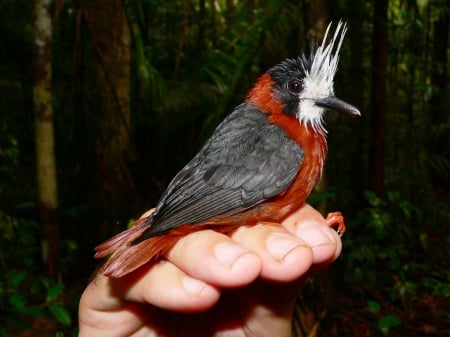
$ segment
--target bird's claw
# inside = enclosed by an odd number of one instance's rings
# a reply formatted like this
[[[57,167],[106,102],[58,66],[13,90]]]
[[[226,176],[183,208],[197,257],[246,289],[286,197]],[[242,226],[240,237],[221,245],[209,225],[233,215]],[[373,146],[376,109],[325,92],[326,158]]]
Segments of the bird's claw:
[[[337,232],[340,237],[344,234],[346,230],[346,226],[344,222],[344,218],[341,212],[330,212],[325,219],[329,227],[333,227],[337,226]]]

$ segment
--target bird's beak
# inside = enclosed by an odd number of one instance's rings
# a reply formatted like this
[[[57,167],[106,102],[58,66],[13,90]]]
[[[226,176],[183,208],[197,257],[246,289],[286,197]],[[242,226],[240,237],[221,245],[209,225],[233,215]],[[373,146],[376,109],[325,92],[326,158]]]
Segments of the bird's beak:
[[[334,96],[330,96],[325,98],[315,99],[314,101],[315,105],[335,111],[347,113],[352,115],[359,116],[361,115],[360,111],[355,107],[349,104]]]

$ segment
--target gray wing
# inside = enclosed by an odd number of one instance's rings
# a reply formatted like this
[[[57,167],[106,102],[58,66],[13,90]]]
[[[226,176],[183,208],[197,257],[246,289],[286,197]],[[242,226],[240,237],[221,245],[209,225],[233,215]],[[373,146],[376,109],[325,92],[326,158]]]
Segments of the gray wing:
[[[266,114],[258,110],[256,106],[245,103],[237,107],[216,129],[211,137],[197,154],[174,178],[158,203],[155,213],[149,221],[152,224],[140,240],[163,233],[182,224],[194,224],[202,222],[214,216],[238,213],[282,192],[290,185],[296,176],[305,156],[302,148],[287,136],[282,128],[268,122]]]

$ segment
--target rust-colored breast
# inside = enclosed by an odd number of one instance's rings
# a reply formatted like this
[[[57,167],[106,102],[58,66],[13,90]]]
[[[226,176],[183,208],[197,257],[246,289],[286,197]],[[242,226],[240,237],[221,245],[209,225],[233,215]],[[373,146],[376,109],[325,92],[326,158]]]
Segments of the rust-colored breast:
[[[266,201],[246,211],[233,215],[224,217],[220,216],[207,222],[210,224],[220,224],[226,222],[233,225],[245,224],[251,225],[259,221],[268,221],[279,222],[303,205],[314,187],[321,177],[324,163],[327,152],[326,135],[320,131],[316,131],[310,127],[299,123],[296,117],[283,113],[283,104],[272,95],[272,81],[270,75],[266,74],[260,77],[255,87],[248,93],[247,102],[252,103],[268,114],[268,118],[271,123],[281,126],[285,131],[304,151],[304,158],[298,174],[293,182],[287,190],[281,194]]]

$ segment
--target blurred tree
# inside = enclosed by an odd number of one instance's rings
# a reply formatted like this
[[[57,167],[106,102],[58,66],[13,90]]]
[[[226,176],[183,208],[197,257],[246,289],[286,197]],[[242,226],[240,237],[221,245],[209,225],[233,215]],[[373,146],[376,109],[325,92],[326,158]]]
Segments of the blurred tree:
[[[378,0],[373,2],[373,13],[372,48],[372,55],[371,59],[372,69],[371,101],[370,106],[371,129],[369,175],[370,187],[380,197],[384,192],[384,175],[386,131],[386,116],[387,112],[386,105],[386,95],[388,60],[388,28],[387,26],[388,22],[387,18],[388,12],[388,0]]]
[[[52,25],[50,10],[52,0],[35,0],[34,47],[35,51],[34,74],[34,107],[35,117],[36,159],[38,203],[42,234],[41,246],[43,259],[46,263],[50,277],[56,278],[58,272],[59,250],[58,195],[54,143],[54,131],[52,97]]]
[[[450,181],[450,150],[448,145],[448,141],[450,133],[450,120],[449,115],[450,107],[448,97],[449,90],[448,69],[449,31],[450,33],[450,9],[438,11],[437,17],[434,23],[434,30],[432,46],[430,83],[432,92],[430,102],[430,115],[431,119],[430,138],[428,142],[427,150],[429,154],[430,162],[434,168],[432,175],[432,179],[435,189],[439,190],[444,198],[448,193],[448,189],[443,188],[442,181]]]
[[[87,26],[95,53],[95,80],[93,96],[94,111],[93,119],[95,123],[98,191],[100,194],[97,200],[102,202],[108,216],[104,218],[106,223],[110,224],[121,218],[120,211],[129,198],[136,189],[129,170],[131,126],[130,93],[130,32],[125,9],[122,0],[96,0],[85,3],[84,9]]]
[[[309,41],[313,40],[317,42],[321,40],[329,21],[328,1],[324,0],[302,0],[303,16],[303,20],[305,23],[305,41]],[[309,42],[306,42],[303,47],[303,50],[306,51],[309,46]]]
[[[448,56],[447,52],[449,47],[450,11],[447,7],[447,10],[442,10],[437,13],[437,18],[434,22],[434,30],[432,50],[431,84],[433,88],[433,94],[430,101],[431,111],[431,117],[434,124],[438,124],[448,122],[448,113],[449,109],[448,100],[445,99],[448,85]]]
[[[347,88],[349,96],[348,100],[357,107],[365,114],[364,105],[364,87],[365,80],[363,67],[365,50],[366,45],[364,37],[364,22],[363,18],[366,16],[365,1],[361,0],[351,1],[348,7],[349,15],[349,41],[351,50],[350,55],[350,67],[346,69],[350,76],[346,77],[352,83]],[[355,141],[351,142],[351,162],[354,164],[350,166],[351,171],[350,175],[353,197],[352,208],[362,204],[364,187],[364,168],[363,164],[364,142],[364,137],[363,118],[355,118],[349,123],[352,123],[353,136],[352,137]]]
[[[449,83],[449,51],[450,17],[450,10],[442,2],[443,10],[438,4],[430,4],[433,8],[435,15],[435,20],[433,24],[433,34],[432,38],[430,80],[431,96],[429,101],[430,115],[430,119],[429,127],[425,136],[425,144],[424,149],[427,154],[427,165],[430,172],[432,189],[435,196],[443,205],[450,205],[450,197],[448,185],[450,178],[450,147],[448,146],[450,137],[450,125]],[[446,216],[442,216],[437,217],[437,222],[445,222]],[[440,209],[448,208],[444,206]],[[438,213],[445,214],[443,211]]]

